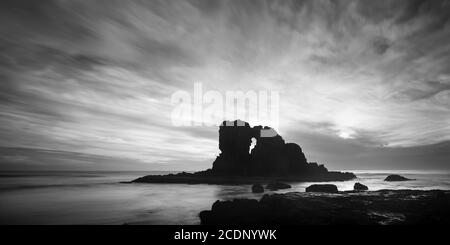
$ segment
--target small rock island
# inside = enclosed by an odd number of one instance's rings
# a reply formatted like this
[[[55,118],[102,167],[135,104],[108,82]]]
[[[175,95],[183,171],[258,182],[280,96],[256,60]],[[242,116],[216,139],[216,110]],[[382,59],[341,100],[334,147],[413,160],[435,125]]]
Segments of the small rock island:
[[[149,175],[133,180],[132,183],[189,183],[194,184],[198,183],[215,184],[245,184],[266,183],[269,181],[343,181],[350,180],[357,177],[352,173],[348,172],[329,171],[326,167],[313,162],[308,162],[300,146],[294,143],[286,143],[282,137],[275,132],[272,128],[265,126],[258,126],[252,127],[246,122],[239,120],[233,121],[224,121],[219,128],[219,148],[221,152],[217,157],[213,163],[212,169],[191,173],[184,172],[179,174],[159,175]],[[262,131],[269,131],[273,132],[272,137],[263,137]],[[256,140],[256,145],[250,150],[252,143],[252,139]]]
[[[409,181],[414,179],[409,179],[399,175],[397,175],[393,174],[395,175],[390,175],[385,178],[384,181]]]

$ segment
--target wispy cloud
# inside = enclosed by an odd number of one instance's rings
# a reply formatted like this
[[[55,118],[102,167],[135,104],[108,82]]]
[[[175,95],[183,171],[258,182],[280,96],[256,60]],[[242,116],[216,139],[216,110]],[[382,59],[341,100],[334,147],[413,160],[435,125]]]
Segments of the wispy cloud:
[[[223,0],[161,1],[21,1],[2,1],[0,11],[0,146],[40,148],[129,158],[152,163],[199,162],[214,158],[217,153],[217,129],[212,127],[177,128],[170,125],[171,94],[180,89],[191,91],[195,82],[202,82],[205,90],[212,89],[222,92],[229,90],[280,90],[281,103],[279,132],[288,140],[302,142],[298,135],[313,134],[317,142],[326,137],[337,137],[338,141],[369,147],[418,147],[450,141],[450,1],[331,1],[325,0],[303,1],[230,1]]]

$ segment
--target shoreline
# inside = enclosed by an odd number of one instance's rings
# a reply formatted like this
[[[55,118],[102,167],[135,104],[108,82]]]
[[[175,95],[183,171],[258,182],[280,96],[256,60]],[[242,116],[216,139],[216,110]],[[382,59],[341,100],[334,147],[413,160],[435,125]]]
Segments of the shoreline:
[[[260,200],[250,199],[234,199],[230,201],[223,201],[217,200],[212,206],[210,210],[204,210],[199,213],[201,224],[206,225],[229,224],[253,224],[300,225],[328,225],[345,224],[368,225],[396,225],[427,224],[450,224],[450,191],[442,190],[413,190],[409,189],[397,190],[384,189],[375,191],[342,191],[335,193],[290,192],[282,194],[265,194]]]

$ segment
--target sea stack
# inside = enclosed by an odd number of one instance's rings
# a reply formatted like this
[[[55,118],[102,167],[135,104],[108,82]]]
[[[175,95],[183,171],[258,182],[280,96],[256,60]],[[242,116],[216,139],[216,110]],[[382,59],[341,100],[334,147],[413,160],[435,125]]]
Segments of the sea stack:
[[[219,148],[221,152],[214,162],[212,170],[214,174],[223,175],[269,176],[304,175],[309,175],[325,173],[329,171],[322,165],[315,163],[308,163],[306,158],[300,146],[294,143],[285,143],[284,139],[279,135],[271,137],[261,137],[262,130],[274,130],[269,127],[256,126],[251,128],[248,123],[238,120],[232,122],[223,122],[219,130]],[[252,139],[256,139],[256,145],[251,151],[249,151]]]
[[[286,181],[342,181],[352,179],[356,177],[353,173],[334,172],[328,171],[324,165],[308,162],[300,146],[294,143],[286,143],[282,137],[272,128],[265,126],[258,126],[252,127],[246,122],[239,120],[233,121],[224,121],[219,128],[219,148],[221,152],[217,157],[213,163],[212,169],[189,174],[180,174],[160,176],[146,176],[137,179],[131,182],[156,183],[201,183],[220,184],[224,183],[245,184],[252,184],[275,180]],[[252,139],[256,141],[254,148],[250,150]],[[272,132],[271,137],[262,137],[267,135],[262,132]]]

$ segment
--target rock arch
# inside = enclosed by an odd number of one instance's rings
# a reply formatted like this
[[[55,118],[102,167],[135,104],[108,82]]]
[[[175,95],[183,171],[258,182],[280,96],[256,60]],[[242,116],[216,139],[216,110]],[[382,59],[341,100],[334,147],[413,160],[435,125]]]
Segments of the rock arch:
[[[310,173],[327,171],[325,167],[312,164],[308,164],[307,160],[300,146],[294,143],[285,143],[284,139],[279,135],[272,137],[261,137],[261,130],[273,129],[266,126],[258,126],[252,127],[246,122],[238,120],[234,121],[224,121],[221,125],[219,131],[219,148],[221,152],[214,162],[212,170],[214,174],[232,175],[248,175],[263,176],[274,175],[278,176],[283,175],[298,175]],[[250,152],[253,137],[257,142]]]

